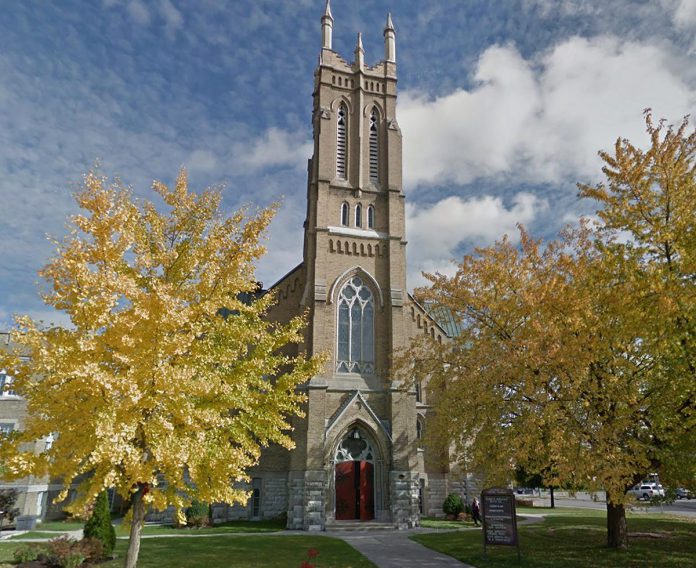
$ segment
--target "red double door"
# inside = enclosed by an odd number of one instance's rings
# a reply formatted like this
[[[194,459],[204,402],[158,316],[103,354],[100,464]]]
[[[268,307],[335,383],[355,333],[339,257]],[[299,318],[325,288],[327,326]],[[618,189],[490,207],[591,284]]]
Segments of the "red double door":
[[[348,461],[336,464],[336,477],[335,481],[336,497],[336,520],[360,520],[365,521],[374,519],[374,485],[373,464],[365,461]]]

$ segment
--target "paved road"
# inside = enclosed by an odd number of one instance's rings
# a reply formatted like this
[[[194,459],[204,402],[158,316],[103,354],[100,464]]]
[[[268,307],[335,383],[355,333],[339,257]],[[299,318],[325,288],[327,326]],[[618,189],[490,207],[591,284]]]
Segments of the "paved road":
[[[636,502],[633,506],[633,511],[638,512],[653,512],[675,514],[681,516],[696,518],[696,499],[689,500],[680,500],[668,505],[649,505],[643,501]],[[597,500],[592,499],[591,495],[585,494],[579,494],[574,498],[556,498],[555,501],[557,507],[571,507],[588,508],[605,510],[606,506],[604,494],[597,494]],[[550,506],[550,499],[544,498],[534,497],[534,501],[536,505]]]

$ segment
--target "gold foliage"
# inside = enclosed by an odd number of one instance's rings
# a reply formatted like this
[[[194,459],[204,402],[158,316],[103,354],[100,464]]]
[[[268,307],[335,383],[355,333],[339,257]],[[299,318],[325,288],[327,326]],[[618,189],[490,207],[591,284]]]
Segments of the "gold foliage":
[[[283,346],[302,341],[303,320],[295,319],[286,325],[269,324],[263,316],[274,301],[270,294],[245,303],[241,296],[255,293],[254,263],[265,251],[259,241],[274,213],[273,207],[251,216],[241,210],[228,217],[220,213],[221,194],[216,191],[190,193],[185,171],[181,171],[173,189],[157,181],[153,186],[169,211],[163,214],[150,202],[133,200],[130,190],[90,171],[76,197],[83,213],[72,218],[70,235],[57,244],[57,255],[40,273],[51,286],[44,301],[69,315],[73,327],[43,329],[28,317],[19,317],[16,341],[31,352],[31,361],[22,361],[17,354],[0,355],[0,365],[15,376],[14,390],[28,401],[26,429],[3,442],[0,451],[6,476],[49,475],[65,483],[79,482],[79,499],[71,506],[76,512],[87,506],[104,488],[113,487],[128,501],[134,491],[144,488],[144,501],[159,509],[186,506],[192,497],[207,502],[244,502],[247,494],[233,487],[258,460],[261,447],[274,443],[291,447],[289,416],[298,415],[303,398],[294,388],[317,372],[317,360],[285,356]],[[52,448],[35,455],[26,445],[51,433],[58,434]]]
[[[689,133],[686,119],[678,128],[653,123],[648,112],[646,122],[651,144],[644,152],[620,138],[612,153],[602,153],[606,182],[595,187],[580,185],[581,195],[599,201],[599,224],[582,223],[578,228],[566,230],[557,241],[541,245],[520,228],[521,244],[515,247],[506,239],[463,259],[454,276],[426,275],[432,285],[417,292],[422,301],[449,309],[461,321],[464,332],[451,343],[441,345],[421,336],[400,359],[401,372],[428,379],[428,401],[435,407],[429,435],[443,447],[451,447],[459,460],[488,476],[489,481],[509,481],[516,465],[543,475],[547,484],[607,490],[613,504],[624,503],[626,489],[650,472],[659,471],[664,480],[694,484],[696,468],[696,133]]]

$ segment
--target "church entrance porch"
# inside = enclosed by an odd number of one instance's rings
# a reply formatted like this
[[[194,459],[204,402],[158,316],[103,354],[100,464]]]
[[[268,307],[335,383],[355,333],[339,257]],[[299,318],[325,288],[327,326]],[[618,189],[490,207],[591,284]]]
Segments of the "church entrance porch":
[[[374,468],[372,463],[365,461],[348,461],[336,464],[336,477],[335,481],[336,499],[336,520],[360,520],[365,521],[374,519]]]
[[[381,460],[376,459],[376,455],[372,444],[365,434],[355,426],[343,438],[337,448],[334,459],[334,477],[333,481],[334,497],[334,520],[339,521],[349,520],[370,521],[376,518],[375,504],[382,491],[378,491],[379,479],[381,475]]]

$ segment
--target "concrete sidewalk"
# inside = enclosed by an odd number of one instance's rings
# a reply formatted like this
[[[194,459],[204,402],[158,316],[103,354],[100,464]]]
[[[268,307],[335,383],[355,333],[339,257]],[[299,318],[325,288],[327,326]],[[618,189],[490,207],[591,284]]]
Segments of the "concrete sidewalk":
[[[479,532],[481,529],[468,528],[457,531],[425,528],[419,528],[401,531],[377,531],[364,533],[348,532],[336,532],[324,533],[328,536],[340,538],[360,552],[380,568],[476,568],[471,565],[459,561],[451,557],[428,548],[408,538],[415,534],[465,532],[474,530]],[[544,519],[544,514],[525,514],[518,522],[518,526],[539,523]]]
[[[430,549],[410,539],[409,536],[421,532],[440,532],[416,529],[407,531],[377,531],[369,533],[331,533],[327,536],[340,538],[363,554],[379,568],[475,568],[453,558]]]

